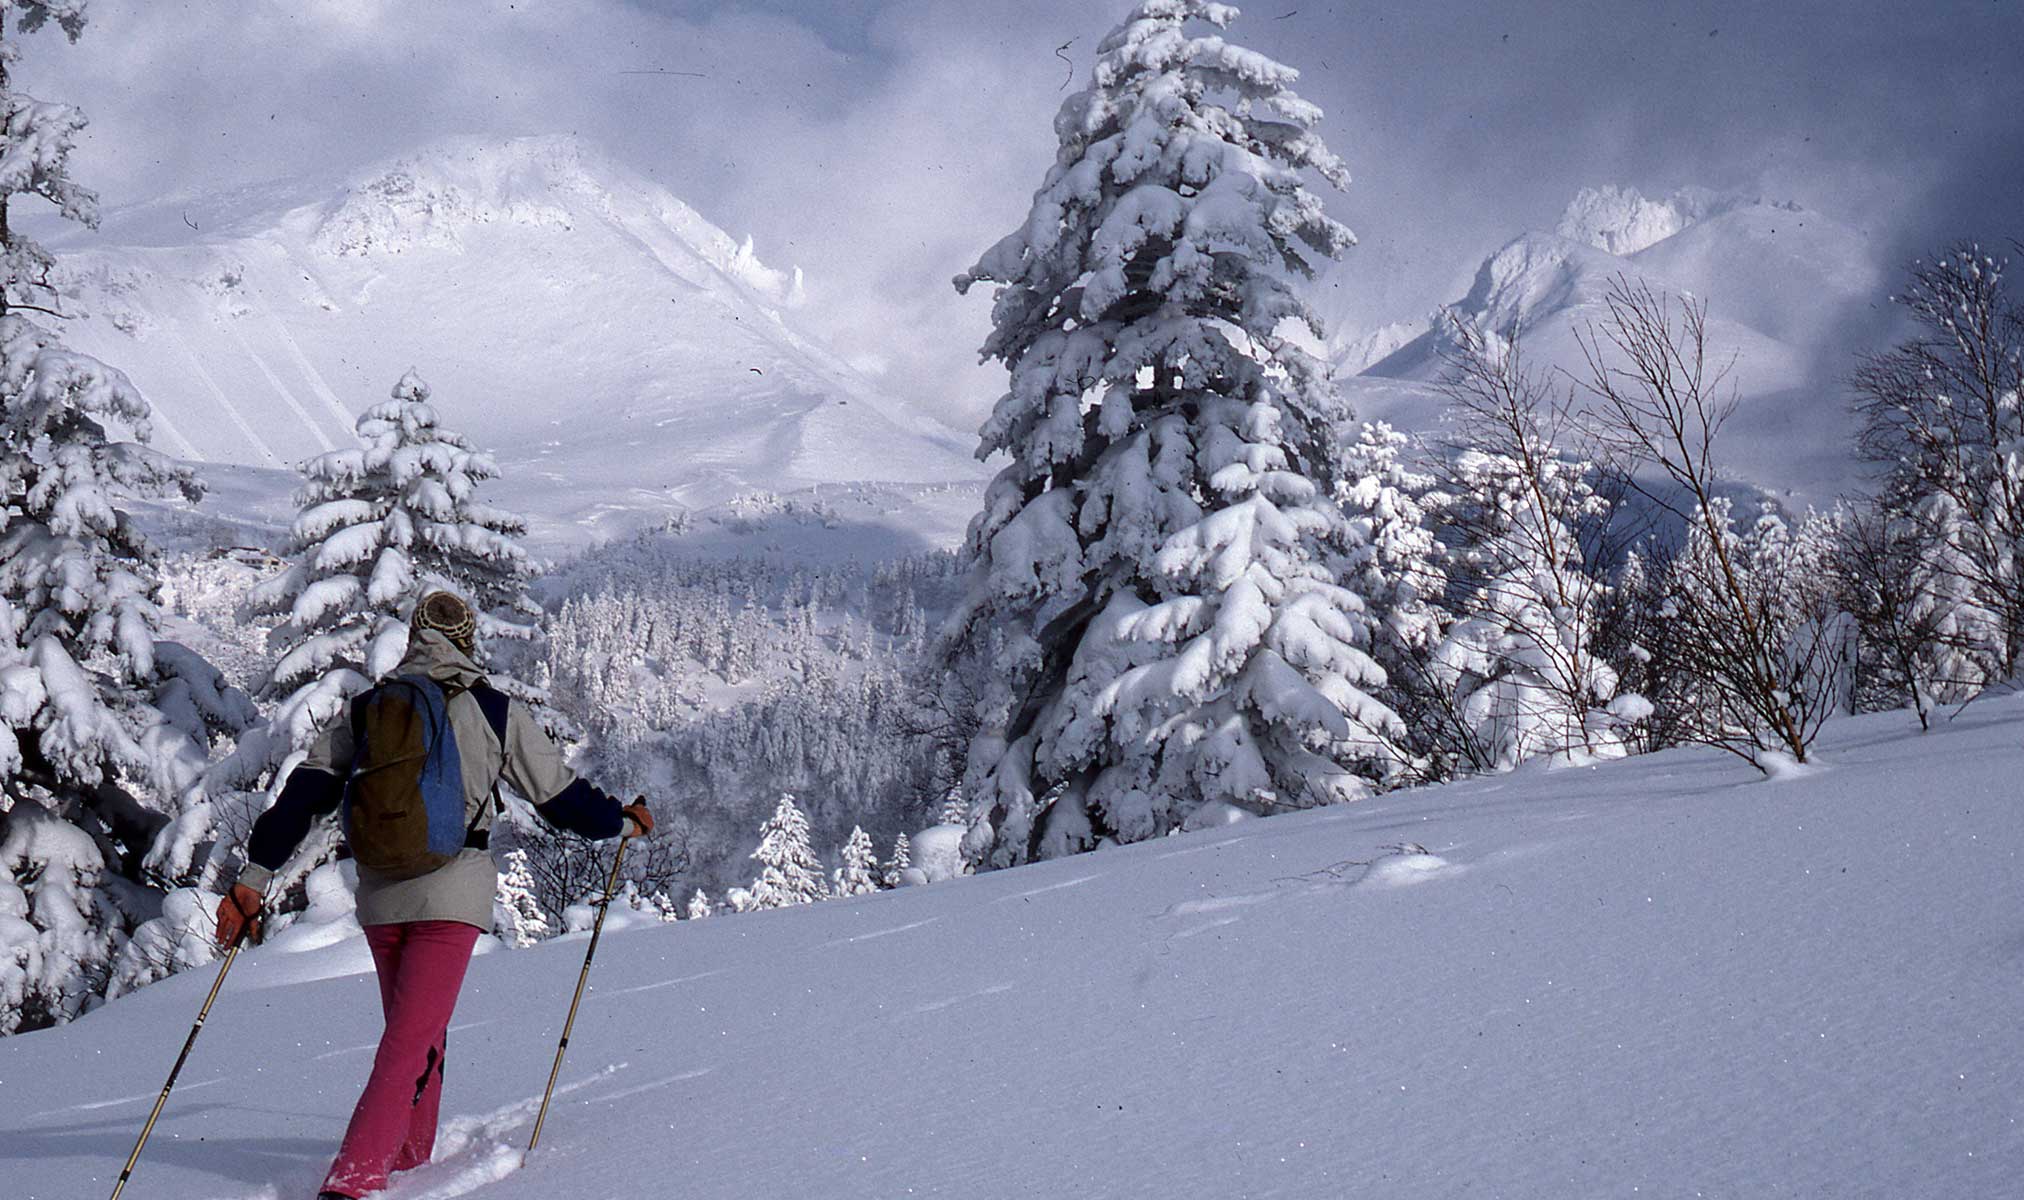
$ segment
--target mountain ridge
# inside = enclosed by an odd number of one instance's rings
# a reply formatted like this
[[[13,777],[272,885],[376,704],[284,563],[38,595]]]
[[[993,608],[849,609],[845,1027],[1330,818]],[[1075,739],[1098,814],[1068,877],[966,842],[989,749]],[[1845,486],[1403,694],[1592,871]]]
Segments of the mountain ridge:
[[[1522,232],[1482,261],[1465,296],[1436,310],[1411,338],[1357,371],[1348,371],[1374,335],[1340,337],[1330,346],[1343,391],[1361,415],[1424,434],[1435,430],[1446,403],[1438,384],[1447,371],[1458,325],[1503,336],[1518,331],[1529,359],[1559,391],[1589,374],[1581,342],[1608,318],[1607,295],[1617,279],[1649,284],[1672,304],[1707,304],[1710,367],[1728,364],[1739,405],[1719,456],[1743,480],[1807,502],[1825,503],[1858,485],[1860,473],[1849,446],[1850,426],[1838,376],[1853,351],[1839,322],[1850,307],[1881,302],[1885,284],[1874,247],[1859,230],[1794,204],[1685,188],[1667,203],[1648,201],[1632,189],[1589,189],[1578,195],[1555,229]]]

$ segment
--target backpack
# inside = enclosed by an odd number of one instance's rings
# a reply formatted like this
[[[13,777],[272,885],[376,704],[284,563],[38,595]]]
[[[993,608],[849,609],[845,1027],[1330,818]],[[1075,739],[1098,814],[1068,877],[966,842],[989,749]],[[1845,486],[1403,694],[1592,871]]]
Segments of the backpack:
[[[441,868],[468,846],[483,848],[490,838],[477,827],[487,813],[484,804],[467,824],[462,760],[447,707],[465,689],[445,686],[424,675],[409,675],[386,681],[354,700],[351,717],[355,756],[342,801],[343,830],[353,858],[363,867],[392,879],[412,879]],[[482,683],[471,689],[504,747],[505,697]]]

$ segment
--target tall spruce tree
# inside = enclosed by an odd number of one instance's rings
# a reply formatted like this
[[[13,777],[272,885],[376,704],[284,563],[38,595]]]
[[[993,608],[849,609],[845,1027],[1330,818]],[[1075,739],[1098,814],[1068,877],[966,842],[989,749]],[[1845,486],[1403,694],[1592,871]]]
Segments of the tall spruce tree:
[[[955,283],[995,282],[994,329],[982,352],[1009,367],[1011,386],[981,430],[980,455],[1009,455],[966,539],[972,581],[947,630],[951,655],[990,658],[964,785],[973,807],[966,853],[998,865],[1166,832],[1209,801],[1268,811],[1357,797],[1394,762],[1398,719],[1370,694],[1383,677],[1366,652],[1370,622],[1361,599],[1331,577],[1334,558],[1351,550],[1352,530],[1330,498],[1332,432],[1341,415],[1323,367],[1286,336],[1288,324],[1317,326],[1293,284],[1354,242],[1305,184],[1309,172],[1340,188],[1349,174],[1314,131],[1321,112],[1292,91],[1296,71],[1190,25],[1227,25],[1237,10],[1202,0],[1148,0],[1101,43],[1091,85],[1065,102],[1055,122],[1060,149],[1026,220]]]
[[[52,23],[74,41],[86,24],[82,0],[5,0],[0,9],[0,272],[0,503],[6,514],[0,529],[0,1034],[68,1020],[104,994],[133,928],[160,910],[161,894],[143,861],[186,786],[204,767],[214,734],[236,732],[254,717],[251,704],[195,652],[158,639],[156,555],[119,505],[121,496],[196,496],[198,487],[188,471],[146,448],[150,408],[121,371],[68,349],[46,322],[63,320],[50,255],[11,224],[14,198],[37,197],[88,228],[97,225],[95,196],[69,177],[68,154],[86,119],[74,107],[35,100],[15,86],[22,39]]]

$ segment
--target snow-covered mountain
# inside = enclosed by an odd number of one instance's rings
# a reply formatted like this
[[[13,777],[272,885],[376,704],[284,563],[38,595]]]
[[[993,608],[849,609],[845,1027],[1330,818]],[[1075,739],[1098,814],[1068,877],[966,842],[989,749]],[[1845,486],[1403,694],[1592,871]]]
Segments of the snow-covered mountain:
[[[546,517],[593,525],[612,512],[711,504],[745,492],[864,480],[934,483],[978,478],[964,436],[884,396],[840,357],[794,328],[800,273],[773,269],[658,183],[616,165],[568,136],[442,142],[334,185],[301,183],[156,203],[109,216],[104,231],[61,242],[69,305],[83,316],[65,327],[71,343],[126,370],[155,405],[159,446],[204,462],[279,469],[350,439],[353,419],[413,366],[431,383],[446,421],[501,457],[512,499]]]
[[[1631,189],[1585,189],[1572,203],[1553,232],[1528,231],[1484,261],[1468,294],[1444,309],[1451,319],[1500,333],[1517,328],[1533,366],[1586,376],[1579,337],[1607,316],[1603,298],[1619,275],[1708,302],[1711,362],[1730,362],[1742,404],[1720,448],[1723,461],[1750,482],[1827,501],[1855,479],[1848,446],[1852,430],[1842,377],[1852,365],[1847,342],[1851,313],[1887,303],[1877,250],[1860,230],[1791,204],[1686,189],[1665,201],[1648,200]],[[1371,362],[1343,386],[1361,414],[1420,431],[1431,428],[1443,403],[1432,387],[1453,347],[1451,329],[1439,313],[1388,354]],[[1339,370],[1354,371],[1371,350],[1366,337],[1339,341],[1333,348]]]

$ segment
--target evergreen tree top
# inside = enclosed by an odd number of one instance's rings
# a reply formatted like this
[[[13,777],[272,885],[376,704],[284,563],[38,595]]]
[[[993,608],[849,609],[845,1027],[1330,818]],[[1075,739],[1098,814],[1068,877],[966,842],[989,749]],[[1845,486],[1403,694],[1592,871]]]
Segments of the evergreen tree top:
[[[1286,316],[1305,316],[1297,301],[1271,286],[1231,297],[1225,286],[1233,259],[1266,274],[1312,274],[1309,252],[1334,258],[1355,241],[1348,229],[1328,216],[1303,183],[1308,169],[1339,189],[1350,182],[1347,169],[1314,132],[1322,111],[1290,90],[1298,71],[1215,36],[1191,37],[1182,28],[1193,19],[1227,25],[1237,10],[1196,0],[1153,0],[1103,41],[1091,84],[1064,102],[1054,124],[1061,146],[1024,226],[998,243],[954,283],[962,291],[981,279],[1010,284],[999,297],[998,334],[984,352],[1011,359],[1022,349],[1021,332],[1051,316],[1095,322],[1134,287],[1150,286],[1174,304],[1241,313],[1247,326],[1268,330]]]
[[[52,20],[73,43],[79,38],[85,25],[88,0],[0,0],[0,26],[4,26],[5,18],[10,14],[16,17],[18,28],[25,33],[35,32]]]

